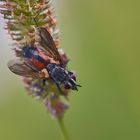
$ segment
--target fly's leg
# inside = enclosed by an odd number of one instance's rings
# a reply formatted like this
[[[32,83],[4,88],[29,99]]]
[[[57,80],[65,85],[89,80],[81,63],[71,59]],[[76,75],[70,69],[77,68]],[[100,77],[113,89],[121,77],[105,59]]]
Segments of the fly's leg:
[[[59,84],[56,83],[56,85],[61,95],[62,94],[63,96],[63,92]]]
[[[47,78],[43,79],[43,88],[46,84],[46,80],[48,79],[45,79]]]

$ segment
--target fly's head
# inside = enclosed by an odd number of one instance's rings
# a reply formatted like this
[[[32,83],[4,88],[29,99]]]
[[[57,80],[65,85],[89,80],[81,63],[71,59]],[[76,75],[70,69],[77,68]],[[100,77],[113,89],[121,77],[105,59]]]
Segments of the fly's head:
[[[75,73],[71,72],[68,72],[68,77],[66,81],[64,83],[64,88],[67,89],[77,90],[78,92],[78,88],[76,87],[81,87],[81,85],[76,84],[76,77]]]

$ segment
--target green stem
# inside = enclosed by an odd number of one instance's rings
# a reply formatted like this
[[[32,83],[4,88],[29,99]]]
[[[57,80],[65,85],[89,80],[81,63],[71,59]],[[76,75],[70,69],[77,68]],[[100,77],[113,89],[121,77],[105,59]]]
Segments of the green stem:
[[[69,136],[64,123],[63,120],[63,118],[58,118],[58,122],[62,133],[64,137],[64,140],[70,140]],[[33,14],[31,5],[30,4],[30,0],[26,0],[27,5],[28,3],[28,8],[31,13]],[[35,22],[37,21],[35,20],[34,18]],[[37,23],[36,22],[36,24],[37,24]]]
[[[64,139],[65,140],[70,140],[67,130],[64,123],[63,118],[58,118],[58,120],[59,126],[63,135]]]

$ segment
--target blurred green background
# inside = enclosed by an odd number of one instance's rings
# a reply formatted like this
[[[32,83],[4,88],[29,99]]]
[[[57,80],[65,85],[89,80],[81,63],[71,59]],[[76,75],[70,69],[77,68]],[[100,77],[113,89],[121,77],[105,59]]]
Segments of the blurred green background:
[[[70,101],[71,106],[65,116],[65,121],[72,140],[140,140],[140,61],[140,7],[139,9],[140,1],[136,0],[131,1],[121,0],[88,0],[84,1],[80,0],[56,0],[54,6],[57,13],[57,18],[59,22],[59,26],[61,31],[61,43],[62,47],[68,54],[71,60],[69,65],[71,69],[77,70],[78,82],[83,86],[78,92],[74,92],[71,94]],[[16,76],[9,71],[6,65],[7,61],[13,58],[11,48],[12,47],[8,46],[11,42],[5,31],[3,29],[3,22],[1,18],[0,35],[0,98],[0,140],[62,140],[63,138],[60,132],[59,127],[56,121],[52,119],[46,111],[42,103],[36,101],[27,95],[18,76]]]

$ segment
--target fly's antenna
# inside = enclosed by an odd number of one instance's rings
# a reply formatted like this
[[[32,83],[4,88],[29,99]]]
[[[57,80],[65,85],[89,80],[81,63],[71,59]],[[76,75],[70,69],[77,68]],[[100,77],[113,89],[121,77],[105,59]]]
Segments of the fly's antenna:
[[[81,85],[77,84],[75,85],[78,87],[83,87]]]
[[[83,87],[81,85],[77,84],[76,83],[75,90],[79,91],[78,90],[77,86],[78,87]]]

